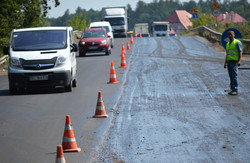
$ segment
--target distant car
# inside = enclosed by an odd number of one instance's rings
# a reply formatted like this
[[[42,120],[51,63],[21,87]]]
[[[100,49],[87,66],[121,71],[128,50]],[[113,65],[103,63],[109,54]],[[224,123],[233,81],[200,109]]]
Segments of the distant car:
[[[85,53],[94,52],[105,52],[106,56],[107,55],[111,54],[111,45],[110,36],[108,36],[105,29],[103,28],[96,28],[92,29],[88,29],[84,30],[80,39],[79,44],[79,54],[80,56],[84,56],[87,54]]]
[[[89,27],[90,29],[95,28],[105,28],[108,35],[109,37],[110,35],[111,44],[111,48],[115,47],[114,46],[114,38],[112,28],[109,22],[105,21],[100,21],[98,22],[92,22]]]

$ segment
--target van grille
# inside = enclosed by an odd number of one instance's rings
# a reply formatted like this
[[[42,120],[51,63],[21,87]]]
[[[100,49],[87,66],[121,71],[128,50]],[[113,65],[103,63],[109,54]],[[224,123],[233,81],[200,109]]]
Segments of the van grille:
[[[20,61],[23,68],[23,69],[28,70],[38,70],[49,69],[54,67],[57,59],[57,57],[55,57],[51,59],[37,60],[25,60],[21,58]]]

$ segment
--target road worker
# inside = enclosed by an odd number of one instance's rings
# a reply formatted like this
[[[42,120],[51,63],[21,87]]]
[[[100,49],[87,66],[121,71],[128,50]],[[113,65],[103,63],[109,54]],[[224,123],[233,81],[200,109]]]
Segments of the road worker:
[[[227,68],[230,79],[230,83],[231,91],[227,94],[232,95],[238,95],[238,66],[242,65],[241,64],[242,52],[242,44],[240,40],[235,39],[235,35],[234,31],[229,31],[228,34],[228,36],[230,40],[227,44],[226,47],[226,53],[227,53],[225,61],[224,68]]]

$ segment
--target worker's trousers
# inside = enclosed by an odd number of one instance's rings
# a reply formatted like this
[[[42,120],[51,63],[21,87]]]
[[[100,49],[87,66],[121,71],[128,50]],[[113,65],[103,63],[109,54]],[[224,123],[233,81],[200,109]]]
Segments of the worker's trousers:
[[[238,68],[237,61],[227,61],[227,66],[230,79],[230,82],[231,90],[234,91],[238,92]]]

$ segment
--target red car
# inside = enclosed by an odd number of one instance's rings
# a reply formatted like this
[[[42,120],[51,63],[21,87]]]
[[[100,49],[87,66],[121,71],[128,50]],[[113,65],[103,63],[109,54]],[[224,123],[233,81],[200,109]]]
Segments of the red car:
[[[105,29],[99,28],[95,28],[93,29],[88,29],[84,30],[80,39],[79,44],[79,57],[84,56],[89,52],[105,52],[106,56],[107,55],[111,54],[111,42],[109,37],[107,34]]]

